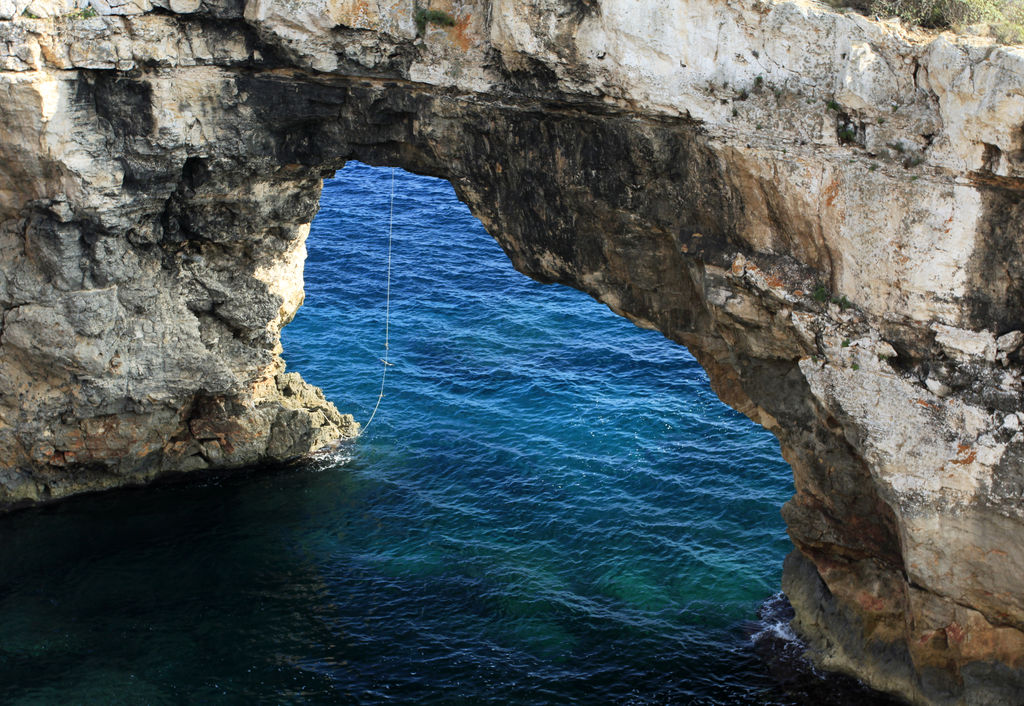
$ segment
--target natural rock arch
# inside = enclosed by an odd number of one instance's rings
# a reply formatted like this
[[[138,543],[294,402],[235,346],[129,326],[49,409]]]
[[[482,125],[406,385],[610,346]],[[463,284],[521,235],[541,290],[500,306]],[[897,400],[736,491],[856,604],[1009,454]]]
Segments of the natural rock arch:
[[[692,3],[727,30],[738,53],[710,61],[703,38],[674,47],[620,26],[659,20],[651,5],[639,18],[623,15],[619,1],[511,5],[505,2],[452,3],[458,24],[419,36],[403,6],[372,17],[341,2],[326,17],[304,4],[202,5],[198,15],[0,22],[5,101],[0,108],[0,237],[3,241],[0,425],[0,502],[7,506],[147,480],[159,474],[296,456],[353,429],[316,391],[283,370],[277,336],[302,299],[297,274],[321,179],[351,158],[447,178],[524,274],[580,288],[634,321],[686,345],[705,366],[718,396],[778,435],[798,491],[783,511],[798,551],[787,563],[786,586],[802,628],[824,664],[920,702],[998,702],[1020,687],[1024,644],[1021,448],[1020,384],[1020,131],[1009,123],[1022,59],[1011,52],[972,53],[945,40],[914,42],[880,25],[787,3],[764,8]],[[782,53],[775,39],[793,28],[833,43]],[[953,80],[964,67],[997,88],[977,96]],[[632,51],[648,52],[652,74],[627,63]],[[908,97],[892,111],[886,101],[906,89]]]

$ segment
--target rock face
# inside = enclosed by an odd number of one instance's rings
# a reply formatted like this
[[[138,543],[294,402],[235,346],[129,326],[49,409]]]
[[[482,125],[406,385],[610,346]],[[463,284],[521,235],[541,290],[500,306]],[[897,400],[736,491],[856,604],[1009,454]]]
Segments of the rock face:
[[[434,22],[412,0],[95,0],[85,13],[64,0],[0,0],[0,288],[0,506],[148,480],[158,474],[295,457],[356,432],[356,425],[296,375],[284,373],[278,334],[301,303],[304,244],[323,178],[352,158],[448,178],[521,271],[539,280],[577,286],[641,326],[657,328],[698,356],[722,399],[775,433],[795,473],[797,494],[783,509],[796,550],[785,566],[784,585],[815,660],[917,704],[1009,704],[1024,694],[1024,418],[1021,381],[1024,316],[1024,52],[908,30],[806,3],[745,0],[433,0]]]

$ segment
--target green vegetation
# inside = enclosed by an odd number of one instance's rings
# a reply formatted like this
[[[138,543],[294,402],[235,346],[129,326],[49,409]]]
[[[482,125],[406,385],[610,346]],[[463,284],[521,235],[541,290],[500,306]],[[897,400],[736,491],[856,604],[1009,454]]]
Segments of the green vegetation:
[[[852,370],[856,371],[859,370],[859,365],[857,362],[853,362],[851,365]]]
[[[837,305],[844,312],[847,308],[851,308],[853,305],[845,295],[839,296],[831,296],[827,288],[822,284],[818,284],[810,295],[813,300],[820,303],[824,303],[829,302]],[[846,348],[849,344],[849,339],[845,339],[841,345]]]
[[[844,311],[852,306],[852,304],[845,295],[837,297],[832,297],[831,302],[839,306],[840,310]]]
[[[856,137],[856,131],[849,126],[843,126],[838,130],[837,135],[840,141],[844,143],[850,143],[855,141]]]
[[[1020,0],[854,0],[850,2],[842,0],[830,0],[835,5],[850,6],[867,15],[895,16],[909,23],[932,29],[952,29],[958,31],[972,25],[987,25],[990,33],[997,41],[1008,44],[1024,44],[1024,1]]]
[[[85,8],[81,8],[66,14],[65,17],[72,19],[86,19],[96,17],[98,16],[98,12],[91,6]]]
[[[837,112],[841,111],[839,104],[834,100],[831,99],[826,102],[826,107],[830,110]]]
[[[434,24],[440,26],[454,26],[456,22],[455,18],[446,12],[439,10],[435,10],[421,7],[417,5],[414,10],[414,21],[416,25],[418,35],[424,35],[428,23]]]
[[[849,347],[851,342],[849,338],[845,338],[841,343],[841,347]]]

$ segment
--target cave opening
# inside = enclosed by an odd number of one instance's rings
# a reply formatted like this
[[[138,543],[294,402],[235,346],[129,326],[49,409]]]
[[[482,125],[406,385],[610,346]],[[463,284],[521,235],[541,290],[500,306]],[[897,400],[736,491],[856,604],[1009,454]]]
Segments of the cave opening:
[[[717,400],[702,369],[682,346],[633,325],[577,290],[538,283],[519,274],[446,181],[397,170],[396,177],[391,371],[382,410],[369,433],[332,456],[259,473],[214,474],[190,482],[82,496],[0,518],[0,532],[17,540],[0,544],[0,702],[174,701],[186,692],[191,699],[288,702],[547,703],[589,702],[793,704],[794,699],[765,665],[756,636],[769,637],[768,649],[793,652],[783,612],[774,613],[783,557],[791,549],[778,509],[794,490],[774,437]],[[305,303],[282,336],[288,368],[323,389],[341,410],[365,421],[379,391],[390,171],[352,162],[326,184],[308,242]],[[816,693],[795,703],[844,703]]]
[[[336,475],[375,488],[367,512],[376,519],[368,534],[349,535],[335,547],[368,579],[361,589],[407,616],[411,629],[428,631],[450,647],[420,645],[424,653],[404,666],[435,664],[451,679],[460,674],[451,644],[481,654],[495,648],[517,657],[495,670],[521,687],[528,683],[520,669],[540,669],[538,685],[564,698],[598,689],[617,697],[642,683],[645,694],[722,696],[729,689],[767,688],[750,639],[759,605],[778,591],[782,560],[791,547],[778,508],[793,494],[792,476],[773,435],[717,400],[704,372],[684,347],[626,321],[580,291],[540,284],[520,275],[445,180],[395,170],[390,362],[385,396],[372,428],[337,460]],[[391,169],[350,162],[325,184],[307,244],[304,305],[282,334],[286,364],[363,423],[377,401],[382,365]],[[481,695],[494,686],[475,679]]]

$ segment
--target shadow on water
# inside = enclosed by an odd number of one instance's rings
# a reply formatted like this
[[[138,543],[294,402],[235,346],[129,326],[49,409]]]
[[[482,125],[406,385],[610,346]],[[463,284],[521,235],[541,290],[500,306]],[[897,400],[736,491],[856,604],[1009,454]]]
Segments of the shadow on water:
[[[638,330],[575,291],[538,285],[518,275],[445,183],[398,171],[396,199],[391,368],[385,400],[369,434],[337,454],[307,463],[94,495],[0,518],[0,703],[180,703],[184,702],[415,703],[833,704],[864,702],[856,684],[801,673],[777,598],[758,608],[778,590],[782,559],[790,547],[777,509],[792,493],[792,479],[772,437],[717,401],[692,356],[653,332]],[[283,335],[288,364],[363,421],[376,398],[380,372],[388,172],[352,163],[326,186],[309,245],[306,304]]]

